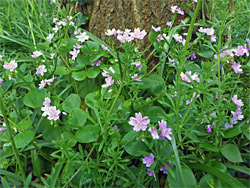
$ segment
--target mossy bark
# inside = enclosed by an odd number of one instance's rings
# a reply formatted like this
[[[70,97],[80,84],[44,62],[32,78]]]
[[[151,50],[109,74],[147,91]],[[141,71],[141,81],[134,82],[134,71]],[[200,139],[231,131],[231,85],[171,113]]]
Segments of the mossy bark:
[[[186,3],[191,1],[189,0],[88,0],[88,3],[84,4],[81,8],[82,12],[91,16],[88,24],[86,29],[95,35],[103,40],[107,40],[108,37],[105,34],[106,31],[113,28],[123,30],[126,28],[133,29],[138,27],[142,30],[150,31],[152,25],[156,27],[160,26],[163,27],[167,21],[171,21],[171,17],[173,14],[170,10],[171,6],[176,6],[180,7]],[[147,42],[146,40],[140,45],[145,46]],[[183,16],[179,16],[178,19],[184,19],[185,15]]]

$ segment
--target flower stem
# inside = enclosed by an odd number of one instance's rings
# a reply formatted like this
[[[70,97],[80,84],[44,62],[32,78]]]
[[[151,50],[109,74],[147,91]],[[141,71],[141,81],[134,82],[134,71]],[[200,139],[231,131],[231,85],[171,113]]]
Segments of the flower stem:
[[[11,144],[13,150],[19,167],[20,168],[24,184],[26,180],[26,174],[22,165],[22,164],[19,153],[16,147],[13,136],[12,135],[12,130],[9,124],[9,123],[6,112],[7,110],[7,108],[5,106],[2,95],[0,92],[0,108],[3,114],[5,125],[6,123],[6,126],[8,134]]]

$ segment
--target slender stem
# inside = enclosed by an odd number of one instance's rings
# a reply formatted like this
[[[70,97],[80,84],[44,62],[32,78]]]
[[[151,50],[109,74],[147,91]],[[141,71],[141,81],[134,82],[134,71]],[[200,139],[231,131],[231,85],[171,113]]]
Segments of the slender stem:
[[[0,92],[0,107],[3,114],[4,120],[4,121],[6,125],[7,130],[11,144],[13,150],[19,167],[20,168],[24,184],[26,180],[26,174],[24,168],[23,168],[19,153],[16,147],[13,136],[12,135],[12,130],[9,124],[8,118],[6,113],[7,109],[5,106],[2,95]]]

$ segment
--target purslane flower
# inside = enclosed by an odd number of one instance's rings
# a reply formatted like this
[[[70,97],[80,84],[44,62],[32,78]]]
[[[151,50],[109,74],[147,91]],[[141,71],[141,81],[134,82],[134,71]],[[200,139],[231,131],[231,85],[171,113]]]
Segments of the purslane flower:
[[[39,89],[43,89],[45,87],[46,83],[46,81],[45,80],[41,80],[40,84],[39,85]]]
[[[156,27],[152,26],[152,29],[156,32],[160,32],[161,31],[161,27],[154,28]]]
[[[46,39],[47,39],[50,43],[53,38],[54,36],[54,33],[50,33]]]
[[[106,33],[105,31],[105,33],[107,36],[111,36],[114,35],[115,37],[116,33],[116,30],[114,29],[110,30],[109,28]]]
[[[237,97],[239,96],[235,95],[234,95],[232,99],[233,102],[239,107],[244,106],[244,105],[241,99],[238,100]]]
[[[156,128],[152,126],[150,128],[149,126],[149,131],[151,134],[154,140],[155,139],[159,139],[159,136]]]
[[[1,54],[0,57],[0,61],[2,61],[3,56]]]
[[[138,77],[138,74],[134,74],[131,78],[136,80],[134,81],[141,81],[141,77]]]
[[[57,110],[55,106],[51,106],[53,107],[49,107],[49,109],[48,114],[49,112],[48,116],[49,114],[48,120],[52,120],[57,121],[55,120],[59,119],[60,110]]]
[[[135,119],[134,117],[130,117],[130,121],[128,123],[133,126],[134,126],[133,130],[138,131],[143,130],[144,132],[147,128],[147,124],[151,123],[150,122],[149,118],[147,116],[143,117],[142,118],[142,114],[139,112],[140,113],[135,113]]]
[[[142,66],[140,62],[135,62],[131,63],[131,65],[135,65],[140,71],[142,67]]]
[[[114,84],[114,81],[110,75],[109,77],[105,78],[106,84],[104,84],[103,83],[102,88],[106,88]]]
[[[160,138],[163,139],[161,138],[166,138],[166,139],[170,140],[173,139],[169,136],[173,133],[171,132],[172,130],[171,128],[167,128],[167,122],[162,119],[161,121],[158,121],[159,127],[161,131]]]
[[[72,56],[72,60],[75,60],[77,57],[80,51],[81,50],[79,50],[75,48],[73,50],[69,52]]]
[[[3,66],[4,69],[7,69],[11,71],[11,72],[14,71],[15,67],[16,69],[18,65],[17,64],[15,61],[16,60],[12,60],[11,62],[10,60],[10,63],[5,62]]]
[[[159,170],[164,172],[162,173],[164,174],[168,174],[168,170],[165,166],[161,166],[163,167]],[[173,166],[172,164],[166,163],[165,164],[170,168],[174,167]]]
[[[131,35],[133,38],[142,40],[146,35],[148,33],[144,30],[140,31],[140,29],[139,28],[135,28],[134,30],[135,31],[131,33]]]
[[[167,21],[166,25],[170,27],[172,27],[172,22]]]
[[[39,51],[34,51],[32,57],[32,58],[36,58],[42,55],[43,54]]]
[[[99,60],[99,59],[91,63],[91,66],[100,66],[101,60]]]
[[[109,75],[111,71],[114,75],[115,71],[111,66],[109,69],[110,72],[109,72],[105,70],[102,72],[102,75],[105,77],[110,77],[110,75]]]
[[[101,44],[101,48],[104,49],[104,50],[109,52],[110,51],[106,46],[102,45]]]
[[[84,41],[89,40],[89,35],[88,37],[86,32],[84,32],[80,34],[75,37],[79,39],[77,40],[80,42],[86,42]]]
[[[148,170],[147,174],[150,176],[154,176],[155,181],[157,181],[155,173],[152,171]]]
[[[143,163],[144,164],[146,164],[146,167],[150,167],[154,162],[154,156],[152,153],[148,156],[145,156],[144,154]]]
[[[46,66],[44,65],[40,65],[37,69],[36,74],[39,75],[43,76],[45,72],[47,72]]]
[[[240,63],[236,64],[236,62],[234,62],[234,65],[233,63],[232,67],[235,73],[243,73],[243,70],[239,67],[241,67]]]

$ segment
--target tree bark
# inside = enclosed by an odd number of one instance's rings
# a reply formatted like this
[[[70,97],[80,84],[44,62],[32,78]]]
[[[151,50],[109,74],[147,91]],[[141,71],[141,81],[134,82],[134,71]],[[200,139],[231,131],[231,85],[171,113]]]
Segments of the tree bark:
[[[181,7],[186,3],[191,1],[189,0],[88,0],[88,3],[84,4],[81,8],[82,13],[86,14],[91,16],[86,29],[98,37],[105,41],[109,38],[105,34],[106,31],[113,28],[123,30],[126,28],[130,29],[139,28],[148,32],[151,30],[151,26],[157,27],[161,26],[161,28],[165,25],[167,21],[171,21],[171,17],[173,14],[170,10],[171,6],[176,6]],[[148,41],[142,41],[142,50]],[[187,16],[178,16],[179,23],[181,19],[183,19]]]

